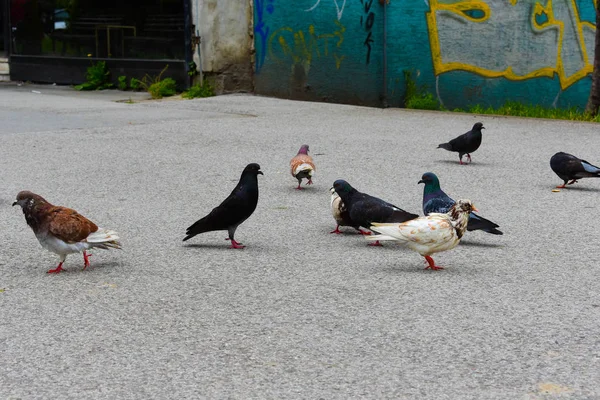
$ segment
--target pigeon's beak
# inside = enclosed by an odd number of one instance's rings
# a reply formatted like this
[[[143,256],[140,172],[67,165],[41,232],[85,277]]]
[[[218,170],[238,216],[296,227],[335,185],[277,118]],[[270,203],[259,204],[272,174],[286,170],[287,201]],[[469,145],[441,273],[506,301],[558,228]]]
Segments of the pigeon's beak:
[[[16,201],[12,203],[12,206],[14,206],[18,204],[18,202]]]
[[[420,180],[419,179],[418,184],[425,183],[425,181],[424,180]]]
[[[472,211],[475,212],[479,212],[479,210],[474,206],[472,206]]]
[[[257,173],[258,174],[264,175],[262,171],[259,170]]]

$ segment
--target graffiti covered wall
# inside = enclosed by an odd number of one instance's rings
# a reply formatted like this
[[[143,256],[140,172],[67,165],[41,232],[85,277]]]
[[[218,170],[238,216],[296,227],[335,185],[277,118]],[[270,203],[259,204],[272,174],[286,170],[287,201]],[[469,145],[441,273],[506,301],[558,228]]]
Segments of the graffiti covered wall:
[[[381,6],[377,0],[254,0],[255,70],[255,89],[257,93],[299,99],[373,105],[380,105],[383,85],[382,65],[383,55],[382,38],[383,34]]]
[[[389,0],[384,13],[383,0],[299,0],[292,2],[273,0],[254,0],[256,63],[256,92],[286,97],[377,105],[383,105],[384,96],[390,106],[402,106],[405,89],[404,71],[410,70],[420,86],[432,93],[448,108],[463,107],[470,104],[499,105],[508,100],[562,107],[585,105],[591,82],[595,28],[595,0],[412,0]],[[387,61],[384,73],[384,55]]]

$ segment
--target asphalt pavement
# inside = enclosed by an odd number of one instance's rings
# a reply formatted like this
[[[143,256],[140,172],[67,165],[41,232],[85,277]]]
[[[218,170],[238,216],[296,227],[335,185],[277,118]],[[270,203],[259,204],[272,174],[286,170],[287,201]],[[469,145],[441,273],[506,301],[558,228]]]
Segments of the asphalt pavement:
[[[600,399],[600,179],[587,179],[557,193],[551,190],[562,181],[550,170],[549,159],[557,150],[572,153],[593,163],[600,163],[600,124],[298,102],[250,95],[229,95],[205,99],[148,101],[146,95],[112,91],[81,93],[64,87],[4,84],[0,86],[0,272],[0,399],[355,399]],[[411,212],[422,213],[420,176],[430,170],[438,175],[443,190],[456,199],[470,198],[483,216],[499,224],[504,236],[469,231],[456,249],[433,256],[444,271],[429,271],[419,254],[387,242],[383,248],[367,247],[365,239],[347,227],[342,236],[328,233],[336,227],[329,208],[329,189],[335,179],[344,178],[359,190],[383,198]],[[72,207],[102,227],[118,231],[124,250],[93,251],[92,266],[83,272],[81,255],[68,255],[63,274],[47,275],[46,271],[57,266],[58,256],[41,248],[18,207],[10,207],[18,192],[26,189],[38,193],[54,204]],[[204,233],[183,244],[185,229],[221,202],[234,187],[245,164],[259,162],[265,175],[259,177],[260,197],[256,211],[235,233],[247,249],[229,250],[225,232]],[[459,166],[457,155],[435,147],[470,129],[477,120],[484,123],[483,143],[470,165]],[[303,143],[308,143],[317,167],[313,185],[298,192],[288,164]]]

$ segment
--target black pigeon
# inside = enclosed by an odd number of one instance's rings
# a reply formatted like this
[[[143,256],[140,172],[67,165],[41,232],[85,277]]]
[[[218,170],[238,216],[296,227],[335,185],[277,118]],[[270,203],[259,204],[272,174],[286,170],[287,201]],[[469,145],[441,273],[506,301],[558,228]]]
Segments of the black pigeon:
[[[429,172],[424,174],[418,183],[424,183],[423,208],[424,216],[433,213],[448,213],[449,211],[456,202],[445,193],[441,189],[438,177],[434,174]],[[500,226],[472,212],[470,212],[467,228],[468,231],[479,230],[498,235],[502,235],[504,233],[496,228]]]
[[[248,218],[255,210],[257,205],[259,193],[257,175],[262,174],[259,164],[251,163],[246,166],[236,187],[226,199],[218,206],[212,210],[209,214],[188,227],[186,232],[187,236],[182,240],[185,241],[193,237],[198,234],[211,231],[224,230],[228,230],[228,238],[231,242],[231,248],[240,249],[246,247],[234,240],[234,234],[238,226]]]
[[[439,144],[437,148],[442,148],[451,151],[459,153],[460,164],[463,165],[462,159],[465,154],[467,155],[468,162],[471,163],[471,158],[470,153],[474,152],[480,147],[482,139],[482,134],[481,129],[485,129],[481,122],[477,122],[470,131],[467,132],[446,143]]]
[[[402,209],[383,200],[358,191],[352,187],[349,183],[344,180],[336,180],[333,185],[334,189],[340,197],[345,205],[350,217],[351,226],[358,230],[360,226],[368,229],[373,222],[386,223],[391,223],[395,222],[399,223],[414,219],[418,217],[418,215],[410,213]],[[380,246],[379,240],[370,245]]]
[[[565,188],[567,183],[570,184],[576,183],[578,179],[590,177],[600,177],[600,168],[595,166],[584,160],[578,158],[570,154],[562,152],[558,152],[551,157],[550,164],[553,171],[564,181],[563,185],[557,186],[557,188]]]

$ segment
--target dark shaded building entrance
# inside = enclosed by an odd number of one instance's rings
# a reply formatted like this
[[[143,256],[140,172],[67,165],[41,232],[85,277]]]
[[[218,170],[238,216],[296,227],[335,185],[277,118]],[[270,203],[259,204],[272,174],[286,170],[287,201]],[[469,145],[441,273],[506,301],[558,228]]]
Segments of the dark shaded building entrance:
[[[167,65],[169,66],[164,76],[171,76],[181,83],[187,84],[187,66],[191,55],[186,43],[191,35],[188,0],[9,0],[11,72],[12,79],[62,83],[79,83],[85,80],[85,70],[93,63],[101,60],[106,62],[113,75],[125,75],[140,78],[145,74],[157,74]]]

